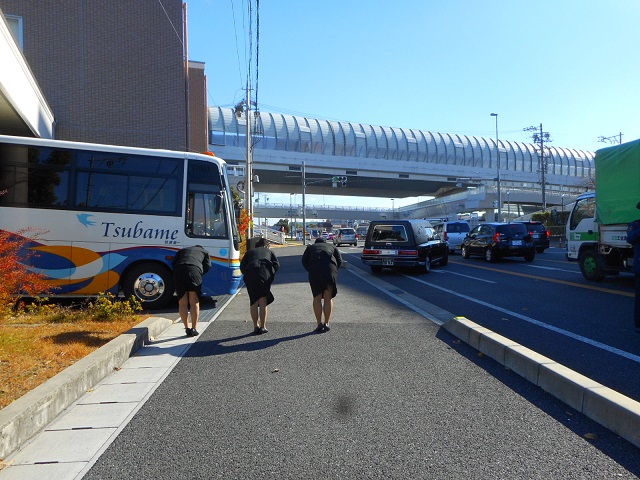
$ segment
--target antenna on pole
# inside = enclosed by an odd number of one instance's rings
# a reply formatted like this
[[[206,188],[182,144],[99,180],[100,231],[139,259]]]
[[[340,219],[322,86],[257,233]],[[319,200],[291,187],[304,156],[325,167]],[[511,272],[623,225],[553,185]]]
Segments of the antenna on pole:
[[[599,139],[598,141],[600,142],[614,144],[619,143],[617,144],[622,144],[622,132],[619,133],[619,134],[612,136],[607,137],[603,136],[598,137]]]

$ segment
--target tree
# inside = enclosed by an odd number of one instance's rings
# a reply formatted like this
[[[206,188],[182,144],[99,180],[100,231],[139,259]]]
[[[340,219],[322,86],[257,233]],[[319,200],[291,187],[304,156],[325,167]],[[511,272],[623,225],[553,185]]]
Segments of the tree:
[[[3,275],[0,284],[0,309],[5,310],[11,306],[18,295],[36,296],[49,294],[53,289],[45,282],[45,275],[36,272],[29,269],[28,264],[29,260],[38,254],[29,248],[36,236],[31,228],[14,234],[0,229],[0,271]]]

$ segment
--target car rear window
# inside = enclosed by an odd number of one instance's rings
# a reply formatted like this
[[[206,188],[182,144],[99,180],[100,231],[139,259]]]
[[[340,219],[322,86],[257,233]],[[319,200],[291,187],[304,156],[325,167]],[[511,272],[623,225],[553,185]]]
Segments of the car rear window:
[[[531,231],[541,232],[546,230],[543,224],[527,224],[526,227]]]
[[[447,225],[447,231],[450,233],[465,233],[470,231],[470,229],[469,224],[465,223],[451,223]]]
[[[408,236],[404,225],[376,225],[371,233],[371,241],[376,242],[382,241],[389,242],[404,242],[408,241]]]
[[[340,234],[345,235],[351,235],[355,234],[355,230],[351,229],[340,229],[339,232]]]
[[[524,224],[518,223],[513,223],[505,225],[499,225],[497,228],[497,232],[504,235],[527,234],[528,232],[527,228]]]

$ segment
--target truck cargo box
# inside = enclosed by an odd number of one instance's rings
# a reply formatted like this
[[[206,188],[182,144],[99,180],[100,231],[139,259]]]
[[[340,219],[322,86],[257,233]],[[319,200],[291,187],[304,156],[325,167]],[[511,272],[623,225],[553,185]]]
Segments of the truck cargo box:
[[[640,212],[635,208],[640,200],[640,139],[631,142],[598,150],[595,156],[596,180],[596,201],[597,205],[596,212],[598,222],[603,225],[626,224],[640,218]]]

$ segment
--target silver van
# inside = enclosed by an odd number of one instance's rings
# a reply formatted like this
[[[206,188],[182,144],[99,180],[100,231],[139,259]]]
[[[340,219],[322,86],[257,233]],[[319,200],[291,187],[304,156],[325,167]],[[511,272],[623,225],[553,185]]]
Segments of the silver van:
[[[449,244],[450,253],[460,252],[462,242],[471,229],[469,223],[465,221],[449,221],[434,225],[435,232],[439,235],[441,239]]]

